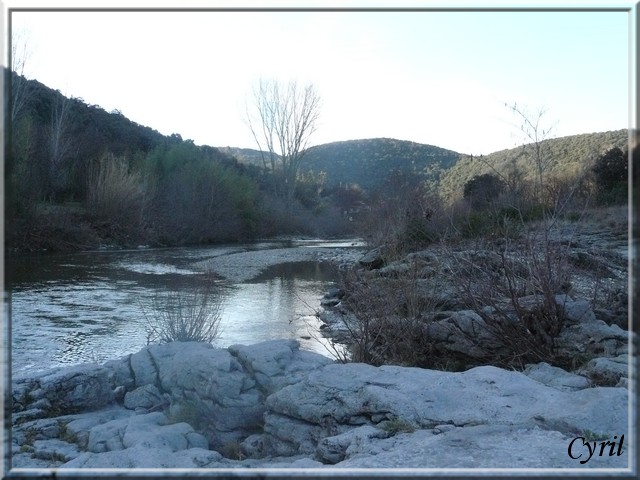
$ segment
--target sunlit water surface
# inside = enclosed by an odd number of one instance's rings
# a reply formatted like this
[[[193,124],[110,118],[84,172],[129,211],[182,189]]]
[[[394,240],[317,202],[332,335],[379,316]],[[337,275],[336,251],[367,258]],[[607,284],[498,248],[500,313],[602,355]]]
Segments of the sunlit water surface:
[[[196,264],[213,257],[251,249],[263,249],[302,245],[310,247],[347,247],[351,242],[280,243],[271,242],[246,246],[228,246],[205,248],[186,248],[84,253],[23,257],[11,260],[6,265],[9,289],[9,322],[11,370],[14,376],[51,367],[89,362],[102,362],[138,351],[147,344],[148,331],[143,311],[153,314],[153,299],[164,292],[177,289],[189,291],[202,285],[205,277]],[[330,356],[331,346],[319,333],[319,322],[314,314],[319,307],[321,297],[338,277],[335,266],[314,262],[297,262],[274,265],[249,282],[235,283],[220,279],[215,282],[222,296],[221,334],[212,344],[223,347],[235,344],[250,344],[269,339],[288,338],[298,339],[303,347]]]

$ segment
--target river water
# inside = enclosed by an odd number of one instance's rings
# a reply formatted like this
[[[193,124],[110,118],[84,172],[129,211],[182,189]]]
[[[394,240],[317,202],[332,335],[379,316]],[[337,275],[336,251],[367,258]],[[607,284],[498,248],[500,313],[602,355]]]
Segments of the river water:
[[[163,292],[196,290],[212,277],[203,274],[202,263],[207,260],[244,251],[290,248],[299,248],[300,244],[290,241],[227,246],[92,252],[22,257],[9,260],[5,266],[9,293],[7,309],[11,369],[14,376],[51,367],[89,362],[99,363],[135,352],[147,345],[147,319],[153,315],[154,298],[162,298]],[[323,293],[337,281],[338,271],[336,265],[313,261],[274,264],[252,279],[238,282],[218,278],[214,281],[222,300],[221,334],[212,344],[223,347],[235,344],[249,344],[271,339],[288,338],[298,339],[303,347],[330,356],[329,342],[319,334],[320,321],[315,316]],[[331,243],[317,241],[303,245],[308,248],[337,247],[349,248],[353,242]]]

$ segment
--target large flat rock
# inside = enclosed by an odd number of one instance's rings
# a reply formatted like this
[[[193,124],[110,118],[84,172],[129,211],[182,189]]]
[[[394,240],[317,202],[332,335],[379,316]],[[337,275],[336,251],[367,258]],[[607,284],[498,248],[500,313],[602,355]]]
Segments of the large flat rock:
[[[374,367],[363,364],[330,365],[310,374],[305,380],[276,392],[267,399],[265,430],[270,434],[273,447],[281,454],[314,453],[320,440],[342,434],[361,425],[369,425],[388,430],[390,424],[406,425],[417,431],[442,431],[442,426],[468,432],[470,427],[486,426],[468,438],[477,438],[478,432],[491,432],[496,437],[511,432],[528,432],[534,442],[542,444],[545,436],[557,440],[553,445],[561,450],[557,457],[566,460],[569,440],[582,434],[608,438],[628,432],[628,393],[626,389],[598,387],[572,391],[564,391],[532,379],[522,373],[486,366],[458,373],[390,366]],[[546,462],[544,454],[536,453],[533,460],[525,441],[518,447],[512,444],[511,449],[519,451],[520,465],[524,467]],[[507,456],[492,460],[484,458],[482,464],[488,466],[501,465]],[[428,456],[421,459],[423,466],[432,465]],[[613,462],[619,464],[628,460],[618,456]],[[482,449],[468,442],[468,448]],[[421,442],[430,437],[424,432]]]

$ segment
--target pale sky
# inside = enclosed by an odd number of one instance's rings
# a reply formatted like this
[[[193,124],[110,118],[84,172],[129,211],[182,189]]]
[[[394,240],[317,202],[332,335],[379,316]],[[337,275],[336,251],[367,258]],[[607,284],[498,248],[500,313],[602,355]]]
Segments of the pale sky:
[[[408,12],[203,12],[105,11],[104,12],[34,11],[11,13],[12,28],[26,38],[29,55],[24,71],[27,77],[109,111],[120,110],[127,118],[165,134],[176,133],[201,145],[257,148],[244,119],[245,104],[260,77],[314,83],[322,100],[319,128],[310,141],[314,145],[343,140],[388,137],[434,145],[462,153],[485,154],[523,143],[507,103],[521,105],[533,112],[545,107],[545,125],[554,125],[552,137],[629,128],[632,101],[630,97],[631,41],[629,12],[472,12],[467,10]],[[632,7],[632,2],[601,2],[601,6]],[[198,6],[235,6],[239,4],[201,1]],[[387,5],[443,6],[423,1]],[[291,2],[287,5],[304,6],[304,2]],[[474,6],[501,4],[475,2]],[[81,6],[93,6],[97,2],[83,2]],[[8,5],[22,7],[18,1]]]

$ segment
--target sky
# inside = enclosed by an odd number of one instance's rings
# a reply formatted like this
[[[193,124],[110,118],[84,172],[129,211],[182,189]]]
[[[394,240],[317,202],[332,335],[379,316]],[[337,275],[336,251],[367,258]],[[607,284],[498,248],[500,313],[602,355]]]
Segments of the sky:
[[[244,114],[253,90],[261,78],[314,84],[321,98],[319,125],[309,145],[356,139],[383,137],[419,142],[469,154],[486,154],[524,143],[519,120],[508,107],[515,104],[534,119],[542,109],[541,127],[551,128],[550,137],[630,128],[630,88],[631,50],[629,13],[594,11],[413,11],[357,12],[339,11],[307,12],[99,11],[86,12],[14,10],[10,17],[15,41],[26,47],[25,75],[65,94],[111,111],[118,110],[129,119],[168,135],[175,132],[199,145],[257,148]],[[199,2],[206,6],[220,6],[220,2]],[[434,6],[428,2],[415,2],[411,5]]]

